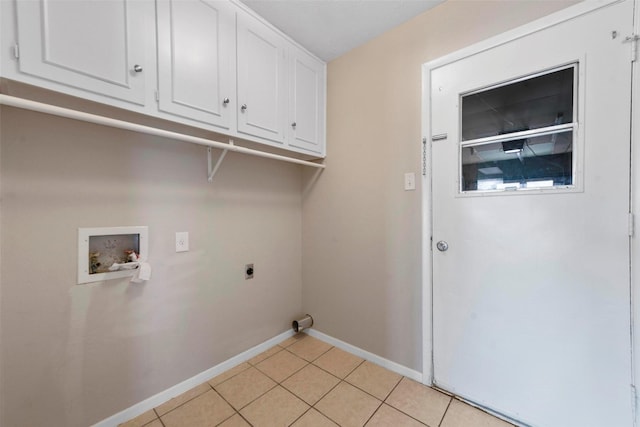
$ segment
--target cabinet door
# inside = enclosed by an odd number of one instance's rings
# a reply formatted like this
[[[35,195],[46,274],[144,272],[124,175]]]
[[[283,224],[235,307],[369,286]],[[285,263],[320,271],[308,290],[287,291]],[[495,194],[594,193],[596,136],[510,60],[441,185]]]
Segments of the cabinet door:
[[[238,94],[238,131],[244,133],[267,139],[274,142],[283,143],[285,138],[286,106],[285,66],[285,40],[279,35],[252,17],[238,14],[237,34],[238,80],[237,84]]]
[[[145,73],[153,72],[153,63],[148,67],[144,48],[153,46],[153,29],[149,25],[149,19],[154,19],[153,3],[137,0],[83,1],[60,0],[17,0],[18,37],[20,50],[20,71],[66,85],[142,105],[145,100]]]
[[[323,154],[324,149],[325,119],[325,64],[298,48],[294,48],[290,54],[289,117],[289,132],[288,145],[316,153]]]
[[[229,129],[234,111],[236,104],[235,99],[235,13],[229,1],[193,0],[158,0],[157,5],[158,32],[159,90],[159,110]]]

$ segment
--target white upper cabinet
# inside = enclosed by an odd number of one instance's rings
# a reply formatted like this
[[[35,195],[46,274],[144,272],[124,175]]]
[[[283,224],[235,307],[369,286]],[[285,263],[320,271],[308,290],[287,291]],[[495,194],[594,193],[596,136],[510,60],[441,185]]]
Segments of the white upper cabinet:
[[[236,0],[0,0],[0,76],[9,79],[97,102],[242,139],[320,157],[325,157],[325,125],[326,65],[303,49]]]
[[[273,30],[251,16],[239,13],[237,25],[237,42],[238,74],[237,88],[238,92],[238,132],[256,136],[280,143],[285,142],[286,104],[287,91],[286,86],[286,40]]]
[[[235,11],[232,5],[227,1],[195,0],[158,0],[157,9],[159,110],[227,129],[231,128],[235,115],[236,103],[235,58]]]
[[[18,0],[17,5],[19,52],[19,71],[58,83],[114,98],[142,105],[146,96],[145,73],[155,73],[154,64],[146,60],[145,49],[154,41],[149,39],[148,22],[149,10],[153,11],[153,3],[135,0],[86,1],[42,0]]]
[[[325,117],[325,92],[326,70],[325,64],[298,48],[292,47],[289,56],[290,69],[289,84],[289,130],[288,145],[317,153],[322,153],[324,147]]]

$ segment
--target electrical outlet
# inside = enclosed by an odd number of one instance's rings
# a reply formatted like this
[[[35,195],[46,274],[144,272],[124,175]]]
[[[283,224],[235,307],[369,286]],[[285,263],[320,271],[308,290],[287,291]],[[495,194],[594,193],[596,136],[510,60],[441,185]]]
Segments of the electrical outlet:
[[[189,236],[188,232],[176,232],[176,252],[184,252],[189,250]]]
[[[415,173],[411,172],[409,173],[405,173],[404,178],[404,190],[406,191],[415,190]]]
[[[254,265],[252,264],[246,264],[245,267],[245,280],[252,279],[254,276]]]

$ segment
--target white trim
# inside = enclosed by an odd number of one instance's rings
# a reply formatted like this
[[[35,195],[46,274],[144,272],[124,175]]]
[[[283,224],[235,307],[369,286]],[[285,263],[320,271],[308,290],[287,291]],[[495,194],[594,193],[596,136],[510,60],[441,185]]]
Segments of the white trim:
[[[431,219],[432,215],[431,192],[432,181],[431,170],[431,151],[432,144],[430,120],[431,112],[431,99],[430,95],[431,79],[431,70],[427,64],[422,64],[422,119],[423,141],[426,141],[426,146],[422,148],[427,151],[423,158],[426,163],[423,167],[422,188],[421,194],[422,200],[422,269],[422,329],[423,333],[422,346],[422,383],[431,386],[433,382],[433,305],[432,266],[432,234]]]
[[[431,385],[433,377],[433,308],[432,294],[433,290],[432,281],[432,211],[431,188],[432,184],[431,169],[431,153],[432,133],[430,120],[431,114],[431,100],[430,93],[431,81],[430,76],[432,70],[462,59],[488,50],[589,13],[604,7],[617,3],[623,0],[595,0],[582,2],[513,29],[428,62],[422,65],[422,126],[423,136],[427,142],[427,173],[423,176],[422,195],[422,289],[423,368],[422,377],[424,384]]]
[[[99,422],[93,425],[93,427],[114,427],[148,411],[173,398],[242,363],[278,344],[294,334],[293,330],[288,330],[229,359],[155,395]]]
[[[293,330],[288,330],[225,361],[132,406],[93,425],[92,427],[113,427],[130,420],[189,390],[226,371],[246,361],[276,345],[294,335]],[[409,368],[357,347],[313,329],[306,329],[305,332],[309,335],[350,353],[418,382],[422,382],[422,374],[418,371]]]
[[[362,358],[373,363],[418,382],[422,382],[422,374],[418,371],[409,368],[365,350],[313,329],[308,329],[304,331],[309,335]]]
[[[640,339],[638,339],[637,332],[640,319],[640,304],[637,297],[640,293],[640,279],[638,278],[637,267],[640,263],[640,242],[637,231],[630,238],[630,285],[631,323],[630,338],[631,342],[632,400],[632,408],[634,412],[634,426],[640,426],[640,415],[637,388],[640,383]],[[640,124],[640,69],[637,61],[632,61],[631,130],[631,161],[630,170],[631,176],[630,189],[631,193],[630,202],[630,208],[631,214],[637,217],[640,198],[640,175],[638,169],[640,162],[640,134],[638,125]],[[638,34],[640,30],[640,7],[636,1],[634,12],[634,33]]]
[[[562,23],[607,6],[623,1],[625,0],[593,0],[591,1],[584,1],[528,23],[516,28],[497,35],[423,64],[429,69],[435,69],[464,58],[475,55],[537,32]]]

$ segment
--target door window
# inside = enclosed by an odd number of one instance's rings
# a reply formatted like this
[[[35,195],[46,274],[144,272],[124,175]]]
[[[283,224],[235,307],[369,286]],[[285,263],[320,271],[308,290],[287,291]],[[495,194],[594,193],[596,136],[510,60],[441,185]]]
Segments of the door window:
[[[577,63],[461,95],[461,174],[460,191],[465,192],[476,192],[542,189],[572,188],[575,180],[575,163],[574,140],[577,128],[576,100],[577,92]]]

